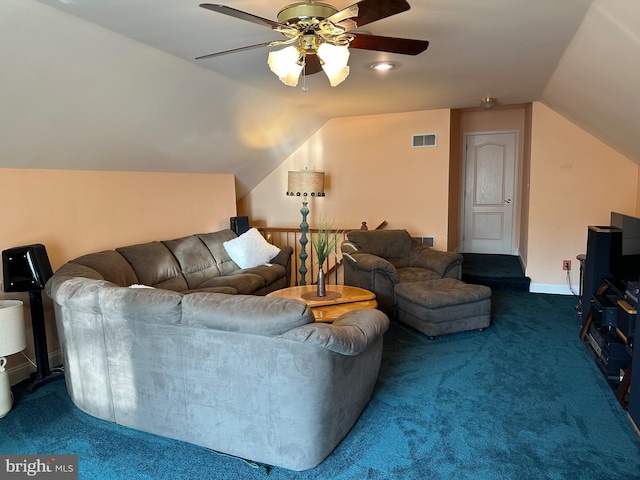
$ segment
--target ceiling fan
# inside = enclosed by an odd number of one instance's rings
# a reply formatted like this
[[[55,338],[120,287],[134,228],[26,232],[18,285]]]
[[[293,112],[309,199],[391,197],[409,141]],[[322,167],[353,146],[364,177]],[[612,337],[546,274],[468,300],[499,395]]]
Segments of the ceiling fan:
[[[285,49],[269,52],[268,65],[285,85],[296,86],[301,72],[308,75],[324,70],[333,87],[345,80],[349,73],[349,47],[359,49],[381,51],[409,55],[416,55],[426,50],[429,45],[428,41],[374,35],[357,31],[362,26],[411,9],[406,0],[362,0],[346,8],[339,10],[331,5],[310,0],[291,4],[281,9],[277,16],[277,22],[223,5],[203,3],[200,7],[269,28],[283,35],[286,39],[271,41],[200,56],[195,59],[204,59],[261,47],[289,45]]]

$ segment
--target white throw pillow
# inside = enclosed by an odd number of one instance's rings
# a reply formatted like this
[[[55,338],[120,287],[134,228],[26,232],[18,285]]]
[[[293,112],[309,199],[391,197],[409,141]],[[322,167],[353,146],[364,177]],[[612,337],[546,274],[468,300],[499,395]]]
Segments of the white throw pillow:
[[[266,264],[270,260],[276,256],[281,250],[277,247],[268,243],[256,228],[252,228],[235,239],[224,242],[222,243],[228,255],[241,269],[250,268]]]

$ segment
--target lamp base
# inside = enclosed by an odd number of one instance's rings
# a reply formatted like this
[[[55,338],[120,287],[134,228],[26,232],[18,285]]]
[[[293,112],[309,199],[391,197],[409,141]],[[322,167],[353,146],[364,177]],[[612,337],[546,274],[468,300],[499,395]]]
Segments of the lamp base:
[[[3,367],[0,371],[0,418],[6,416],[12,408],[13,404],[13,395],[12,393],[8,374]]]
[[[13,399],[14,399],[12,391],[9,391],[11,400],[10,403],[8,407],[4,407],[0,406],[0,419],[3,418],[9,413],[13,406]]]

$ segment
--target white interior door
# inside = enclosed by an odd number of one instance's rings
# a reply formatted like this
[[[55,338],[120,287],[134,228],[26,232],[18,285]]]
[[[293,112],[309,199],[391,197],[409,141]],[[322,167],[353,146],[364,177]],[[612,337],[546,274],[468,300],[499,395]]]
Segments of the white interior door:
[[[463,229],[463,253],[478,253],[513,254],[515,250],[513,242],[514,236],[514,220],[515,180],[517,149],[517,132],[500,132],[494,133],[465,134],[465,175]]]

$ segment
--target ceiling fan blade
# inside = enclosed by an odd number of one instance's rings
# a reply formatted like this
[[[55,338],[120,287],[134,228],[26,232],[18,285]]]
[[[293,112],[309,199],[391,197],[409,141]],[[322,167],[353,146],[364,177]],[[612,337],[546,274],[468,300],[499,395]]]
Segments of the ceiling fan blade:
[[[353,48],[380,51],[409,55],[416,55],[426,50],[429,44],[429,41],[382,36],[363,34],[354,34],[355,38],[351,42],[349,47]]]
[[[194,58],[197,60],[214,57],[247,50],[263,47],[271,45],[272,42],[263,42],[263,43],[242,47],[214,53],[201,56]]]
[[[273,29],[279,27],[284,27],[283,25],[277,22],[267,19],[242,11],[227,6],[216,4],[210,4],[204,3],[199,5],[200,7],[220,13],[239,19],[247,21]]]
[[[306,54],[305,57],[305,67],[304,71],[305,75],[311,75],[322,71],[322,68],[319,57],[315,54]]]
[[[335,24],[340,24],[348,30],[351,30],[387,17],[409,10],[410,6],[406,0],[362,0],[328,17],[327,20]]]

